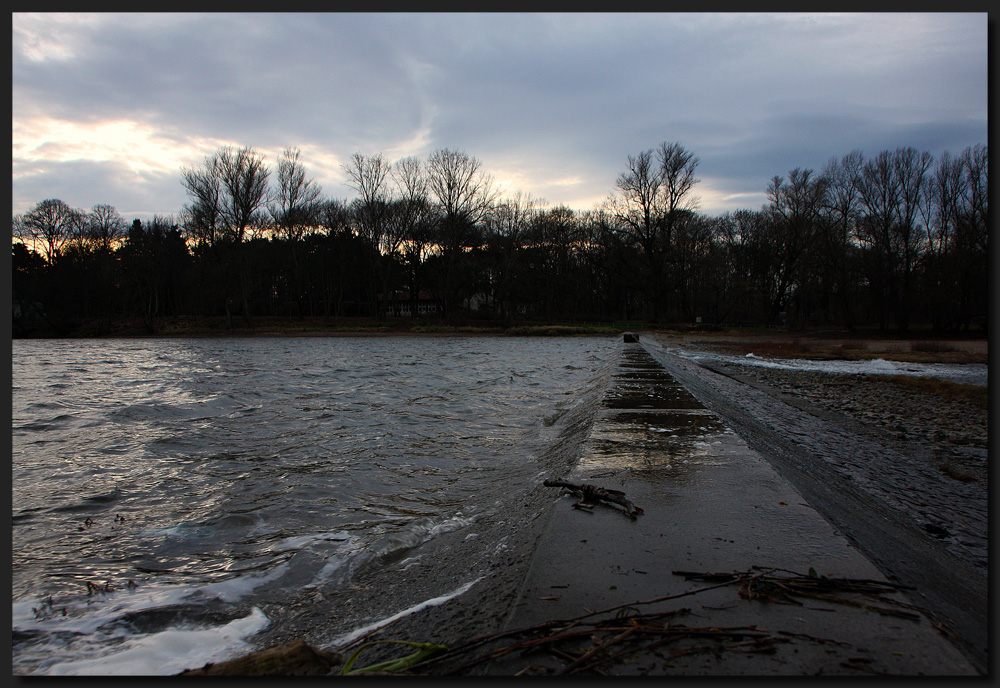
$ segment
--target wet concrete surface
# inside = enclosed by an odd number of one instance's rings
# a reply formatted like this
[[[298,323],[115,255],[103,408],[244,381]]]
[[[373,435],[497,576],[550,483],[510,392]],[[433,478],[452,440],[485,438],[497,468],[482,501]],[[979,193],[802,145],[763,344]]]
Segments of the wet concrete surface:
[[[990,656],[988,610],[986,495],[970,494],[961,483],[942,481],[940,470],[927,471],[919,454],[899,450],[861,432],[845,417],[802,405],[736,379],[723,371],[693,363],[653,344],[650,350],[697,398],[719,414],[756,451],[762,454],[825,518],[888,577],[917,589],[912,596],[939,618],[956,644],[979,671],[986,673]],[[959,536],[938,537],[927,527],[943,523]]]
[[[676,623],[689,627],[752,627],[782,637],[772,652],[726,651],[641,653],[601,667],[610,674],[739,675],[976,675],[978,670],[922,614],[912,618],[879,614],[869,608],[826,602],[787,604],[740,597],[735,585],[699,592],[706,584],[673,573],[677,571],[727,573],[774,569],[828,577],[888,581],[880,570],[837,530],[758,452],[693,395],[640,344],[625,344],[619,369],[613,376],[578,463],[566,480],[620,490],[645,512],[633,521],[615,506],[599,505],[591,511],[572,508],[578,497],[567,495],[555,502],[526,574],[521,593],[503,627],[509,630],[686,593],[685,597],[640,607],[649,610],[687,609]],[[547,674],[566,663],[550,653],[511,654],[489,665],[486,674]],[[921,603],[897,591],[890,597],[901,605]]]

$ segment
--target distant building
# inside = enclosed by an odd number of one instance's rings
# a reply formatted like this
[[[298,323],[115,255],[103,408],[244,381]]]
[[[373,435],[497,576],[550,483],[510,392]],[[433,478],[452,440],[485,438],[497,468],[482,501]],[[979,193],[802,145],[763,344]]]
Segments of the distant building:
[[[385,302],[385,315],[389,317],[408,317],[438,314],[439,310],[438,303],[431,292],[425,291],[418,292],[415,305],[409,291],[394,291]]]

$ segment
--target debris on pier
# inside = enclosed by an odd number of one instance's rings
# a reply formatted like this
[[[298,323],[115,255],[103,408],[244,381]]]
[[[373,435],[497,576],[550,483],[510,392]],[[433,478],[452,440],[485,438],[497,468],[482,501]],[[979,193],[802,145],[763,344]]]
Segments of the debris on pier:
[[[572,483],[564,480],[556,480],[546,479],[543,484],[549,487],[563,487],[581,495],[580,501],[574,504],[574,508],[591,509],[599,502],[608,502],[622,506],[629,517],[634,520],[643,513],[643,509],[635,506],[631,501],[626,498],[624,492],[612,489],[608,489],[593,485]]]

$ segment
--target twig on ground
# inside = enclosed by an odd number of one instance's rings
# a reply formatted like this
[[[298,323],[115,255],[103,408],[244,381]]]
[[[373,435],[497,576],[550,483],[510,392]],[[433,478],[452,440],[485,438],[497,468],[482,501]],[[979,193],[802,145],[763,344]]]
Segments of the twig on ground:
[[[643,509],[635,506],[631,501],[626,498],[623,491],[604,488],[588,484],[578,484],[559,479],[546,479],[543,484],[549,487],[561,487],[569,489],[581,495],[581,499],[573,506],[588,509],[600,502],[610,502],[623,507],[630,518],[634,520],[643,513]]]

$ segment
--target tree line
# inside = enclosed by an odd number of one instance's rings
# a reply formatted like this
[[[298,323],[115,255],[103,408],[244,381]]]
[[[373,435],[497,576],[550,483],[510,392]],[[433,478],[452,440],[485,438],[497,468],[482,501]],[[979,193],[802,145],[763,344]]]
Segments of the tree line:
[[[254,148],[226,146],[180,175],[189,200],[178,214],[129,223],[109,204],[83,211],[51,198],[13,219],[13,281],[16,329],[36,318],[61,327],[92,320],[105,332],[118,317],[143,317],[152,332],[162,316],[225,316],[228,322],[266,315],[387,318],[417,312],[452,322],[479,318],[507,324],[526,321],[612,321],[894,328],[902,333],[919,324],[940,333],[986,326],[988,275],[988,148],[981,144],[937,158],[913,148],[889,149],[867,159],[858,150],[830,160],[821,171],[797,168],[769,180],[764,207],[710,216],[699,211],[696,193],[699,158],[678,143],[666,143],[628,157],[607,200],[589,211],[550,206],[524,192],[503,194],[478,158],[448,148],[391,162],[382,154],[355,154],[342,166],[355,198],[329,199],[308,173],[296,148],[284,149],[273,168]]]

